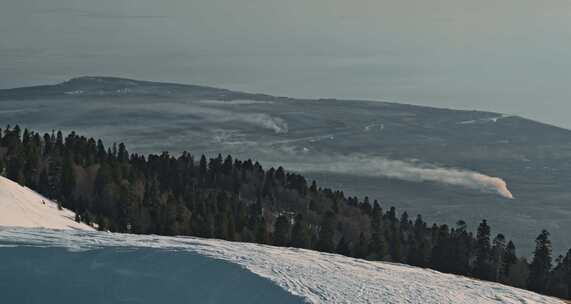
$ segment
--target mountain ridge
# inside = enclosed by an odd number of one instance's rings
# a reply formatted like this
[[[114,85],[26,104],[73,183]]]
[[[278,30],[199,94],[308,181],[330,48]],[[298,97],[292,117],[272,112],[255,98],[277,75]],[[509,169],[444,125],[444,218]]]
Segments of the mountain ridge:
[[[0,119],[4,123],[42,132],[57,130],[77,132],[89,137],[102,138],[108,144],[124,142],[134,153],[150,153],[191,151],[196,155],[228,154],[243,159],[254,158],[265,166],[282,166],[316,180],[322,185],[343,190],[349,194],[374,199],[414,214],[422,214],[430,221],[453,224],[459,219],[466,220],[472,228],[485,218],[502,232],[512,235],[523,252],[531,253],[533,245],[528,239],[545,228],[552,232],[554,242],[566,250],[571,242],[560,230],[571,226],[567,214],[571,213],[566,198],[571,194],[567,186],[571,179],[571,131],[525,118],[489,112],[446,109],[385,102],[330,99],[297,99],[214,89],[200,86],[177,93],[173,88],[188,88],[184,85],[141,82],[124,78],[103,78],[90,76],[72,79],[59,85],[22,89],[15,94],[0,90]],[[438,174],[461,170],[463,179],[473,172],[504,179],[516,199],[508,203],[479,184],[463,189],[453,180]],[[469,178],[459,184],[470,186],[473,181]],[[88,95],[76,91],[83,89],[88,89]],[[445,171],[425,170],[437,167]],[[419,179],[417,172],[424,172]]]
[[[469,112],[483,114],[503,115],[507,117],[515,117],[571,132],[569,129],[526,117],[487,110],[472,110],[433,106],[419,105],[411,103],[378,99],[360,99],[358,98],[342,99],[330,97],[310,98],[295,98],[284,96],[278,96],[266,93],[255,93],[229,89],[206,85],[180,83],[172,81],[164,81],[142,80],[124,77],[110,76],[81,76],[73,77],[67,80],[50,85],[35,85],[0,89],[0,100],[18,97],[23,98],[34,96],[34,94],[41,94],[36,96],[40,97],[52,94],[52,96],[63,95],[80,95],[68,90],[71,89],[106,89],[123,90],[127,89],[126,93],[136,94],[146,93],[152,96],[152,92],[128,91],[128,89],[144,87],[155,88],[159,87],[167,89],[180,90],[184,93],[190,91],[200,91],[218,95],[212,96],[222,98],[229,101],[244,98],[252,98],[255,100],[264,100],[277,101],[281,100],[296,101],[350,102],[358,102],[382,104],[409,107],[450,111]],[[32,91],[30,95],[21,93],[29,93],[25,91]],[[68,89],[67,91],[62,91],[57,89]],[[169,92],[166,96],[177,92]],[[96,96],[99,94],[88,95],[91,96]],[[105,96],[103,93],[98,95]]]

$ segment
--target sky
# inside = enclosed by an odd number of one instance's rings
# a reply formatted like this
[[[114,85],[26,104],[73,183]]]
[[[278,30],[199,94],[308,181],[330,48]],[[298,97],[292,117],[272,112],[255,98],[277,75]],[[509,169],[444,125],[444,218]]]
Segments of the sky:
[[[571,1],[567,0],[430,0],[205,0],[0,0],[0,88],[56,83],[82,75],[114,76],[215,86],[238,90],[294,97],[324,97],[383,100],[449,108],[487,110],[523,116],[571,129]]]

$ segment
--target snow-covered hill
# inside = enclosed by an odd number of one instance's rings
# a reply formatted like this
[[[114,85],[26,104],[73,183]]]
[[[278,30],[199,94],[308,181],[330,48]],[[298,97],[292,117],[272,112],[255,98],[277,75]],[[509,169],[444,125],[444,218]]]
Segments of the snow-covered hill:
[[[152,303],[158,299],[165,303],[299,303],[303,301],[310,303],[434,303],[483,304],[490,303],[563,304],[562,301],[530,292],[494,283],[480,281],[413,267],[388,263],[366,261],[313,251],[188,237],[167,237],[118,234],[86,231],[7,228],[0,230],[0,257],[6,264],[0,267],[0,289],[7,290],[21,289],[22,282],[45,282],[62,276],[62,269],[75,275],[50,288],[57,289],[42,296],[43,302],[56,302],[59,289],[71,288],[74,294],[106,294],[108,303]],[[236,289],[246,291],[232,298],[221,295]],[[288,293],[265,290],[277,285]],[[150,298],[142,297],[141,292],[152,295]],[[236,265],[247,271],[241,272],[235,269]],[[134,288],[133,282],[144,284]],[[251,278],[252,273],[258,277],[266,280]],[[193,297],[199,294],[204,296],[199,299]],[[84,303],[98,303],[88,300]],[[19,280],[9,280],[15,276]]]
[[[75,222],[75,214],[69,210],[59,210],[56,203],[51,201],[35,192],[8,179],[0,176],[0,226],[33,227],[39,227],[55,229],[70,229],[93,230],[93,228],[87,225]]]
[[[443,303],[482,304],[491,303],[562,304],[559,300],[499,284],[484,282],[403,265],[362,260],[307,250],[187,237],[170,237],[117,234],[92,231],[92,227],[74,222],[74,213],[68,210],[58,210],[57,205],[31,190],[0,176],[0,287],[0,297],[8,303],[74,303],[82,296],[81,303],[283,303],[399,303],[418,304]]]

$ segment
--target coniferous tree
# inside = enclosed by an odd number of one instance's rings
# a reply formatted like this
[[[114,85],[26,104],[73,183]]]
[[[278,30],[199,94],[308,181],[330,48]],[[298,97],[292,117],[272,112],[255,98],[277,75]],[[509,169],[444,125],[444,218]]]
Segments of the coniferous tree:
[[[479,278],[486,280],[491,277],[490,256],[491,251],[490,236],[491,232],[486,220],[483,220],[479,226],[477,231],[475,252],[476,250],[476,258],[474,268],[474,275]]]
[[[266,223],[264,217],[259,217],[257,222],[256,229],[256,242],[262,244],[267,244],[269,240],[269,238]]]
[[[290,231],[291,225],[290,221],[288,217],[284,215],[280,215],[276,220],[273,236],[273,244],[277,246],[288,246],[290,243]]]
[[[547,289],[547,293],[561,298],[570,298],[569,289],[569,273],[571,265],[571,260],[570,262],[571,254],[571,249],[566,256],[560,255],[556,260],[556,265],[552,271],[551,271]]]
[[[467,231],[467,224],[463,221],[458,221],[455,229],[451,234],[451,245],[452,249],[450,256],[450,272],[457,274],[463,274],[465,275],[469,273],[469,268],[471,248],[471,238]]]
[[[311,237],[310,233],[309,228],[302,215],[298,214],[295,218],[294,223],[292,230],[291,245],[292,247],[303,248],[310,248],[310,243]]]
[[[371,221],[371,238],[369,241],[369,248],[368,252],[370,257],[375,260],[380,260],[384,258],[387,250],[386,246],[385,235],[383,227],[383,213],[381,208],[379,204],[375,201],[372,212]]]
[[[62,190],[62,196],[68,201],[72,200],[72,197],[75,185],[75,179],[73,171],[73,161],[70,155],[67,154],[63,162],[61,182],[62,184],[61,188]]]
[[[506,281],[510,274],[510,272],[513,266],[517,263],[518,259],[516,253],[516,249],[514,243],[511,241],[509,241],[506,247],[506,248],[503,259],[504,263],[504,267],[502,270],[502,277],[505,279],[501,281]]]
[[[344,236],[342,236],[338,244],[337,243],[336,253],[346,256],[351,256],[351,252],[349,246],[349,245]]]
[[[452,266],[450,262],[451,260],[452,249],[449,229],[447,225],[441,225],[438,229],[438,236],[437,234],[436,244],[433,248],[431,255],[431,265],[434,269],[445,272],[451,272]]]
[[[562,276],[562,289],[561,296],[568,299],[571,299],[571,249],[569,249],[559,265]]]
[[[529,289],[538,292],[542,293],[546,291],[549,279],[549,275],[552,267],[552,259],[551,252],[552,254],[551,242],[549,239],[549,233],[544,229],[536,239],[536,244],[533,259],[530,265],[530,274],[528,284]]]
[[[360,258],[365,258],[369,255],[368,251],[369,245],[369,243],[365,236],[366,235],[362,232],[361,231],[358,242],[355,247],[354,249],[354,253],[355,257]]]
[[[309,188],[304,177],[293,173],[288,173],[282,168],[264,170],[260,164],[251,160],[243,161],[220,155],[208,161],[204,155],[195,166],[192,155],[184,151],[178,158],[166,153],[145,156],[128,153],[124,144],[118,143],[106,148],[101,140],[87,139],[72,132],[64,139],[60,131],[42,135],[17,127],[0,130],[0,172],[58,202],[60,207],[69,208],[77,214],[76,221],[99,225],[99,229],[120,232],[192,235],[255,242],[314,249],[372,259],[388,259],[424,267],[429,266],[447,272],[496,280],[518,287],[534,286],[536,290],[561,297],[569,297],[569,254],[556,259],[555,268],[551,269],[551,246],[547,237],[539,238],[533,262],[530,266],[525,259],[517,258],[514,244],[499,236],[490,245],[490,228],[483,220],[475,237],[461,221],[453,228],[443,225],[428,227],[419,214],[413,224],[405,211],[398,220],[393,207],[385,215],[376,200],[372,207],[367,198],[361,203],[357,197],[346,197],[343,192],[319,187],[314,181]],[[291,234],[283,217],[294,218]],[[277,215],[272,235],[268,229]],[[288,215],[277,216],[287,209]]]
[[[411,264],[411,265],[423,267],[427,266],[429,256],[429,252],[431,249],[426,238],[426,223],[422,220],[422,216],[418,215],[414,223],[413,230],[413,237],[411,240],[409,249],[407,257],[407,263]]]
[[[328,211],[323,217],[320,227],[319,234],[319,240],[317,245],[317,249],[324,252],[334,252],[336,248],[336,244],[334,239],[335,235],[336,220],[335,215],[332,211]]]
[[[400,228],[398,224],[399,223],[396,217],[396,207],[391,207],[388,213],[388,218],[389,226],[386,234],[386,238],[388,241],[389,246],[387,246],[391,261],[396,262],[400,262],[402,257],[402,234]]]
[[[506,253],[506,249],[505,238],[503,234],[499,234],[494,238],[491,252],[492,276],[490,279],[494,281],[500,281],[502,277],[503,271],[506,267],[506,261],[504,260]]]

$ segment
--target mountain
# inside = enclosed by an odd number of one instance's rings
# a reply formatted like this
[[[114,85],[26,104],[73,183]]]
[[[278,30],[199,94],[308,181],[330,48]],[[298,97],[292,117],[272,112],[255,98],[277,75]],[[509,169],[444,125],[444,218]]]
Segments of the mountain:
[[[81,303],[180,303],[184,302],[221,303],[418,303],[426,304],[439,303],[493,303],[564,304],[559,300],[495,283],[490,283],[397,264],[361,260],[306,250],[188,237],[170,237],[131,235],[73,230],[63,231],[36,229],[0,228],[0,257],[3,262],[0,268],[1,298],[9,303],[75,303],[80,299]]]
[[[56,129],[79,132],[88,136],[126,143],[132,152],[142,153],[168,151],[174,153],[188,150],[195,154],[231,154],[242,159],[252,158],[258,160],[265,166],[282,166],[318,180],[321,185],[342,190],[347,194],[381,200],[384,208],[393,206],[412,215],[420,213],[429,221],[453,224],[461,218],[473,229],[485,217],[495,231],[502,232],[515,241],[522,254],[529,254],[534,246],[532,239],[543,229],[550,230],[556,253],[571,247],[571,240],[564,232],[571,229],[571,188],[571,131],[515,116],[499,113],[431,108],[387,102],[327,99],[297,99],[239,92],[215,88],[104,77],[80,77],[56,85],[0,90],[0,120],[6,123],[46,132]]]
[[[1,176],[0,177],[0,226],[6,226],[36,228],[63,229],[90,230],[94,230],[93,228],[82,223],[74,222],[75,215],[72,211],[62,208],[58,208],[58,204],[53,202],[33,191]]]

